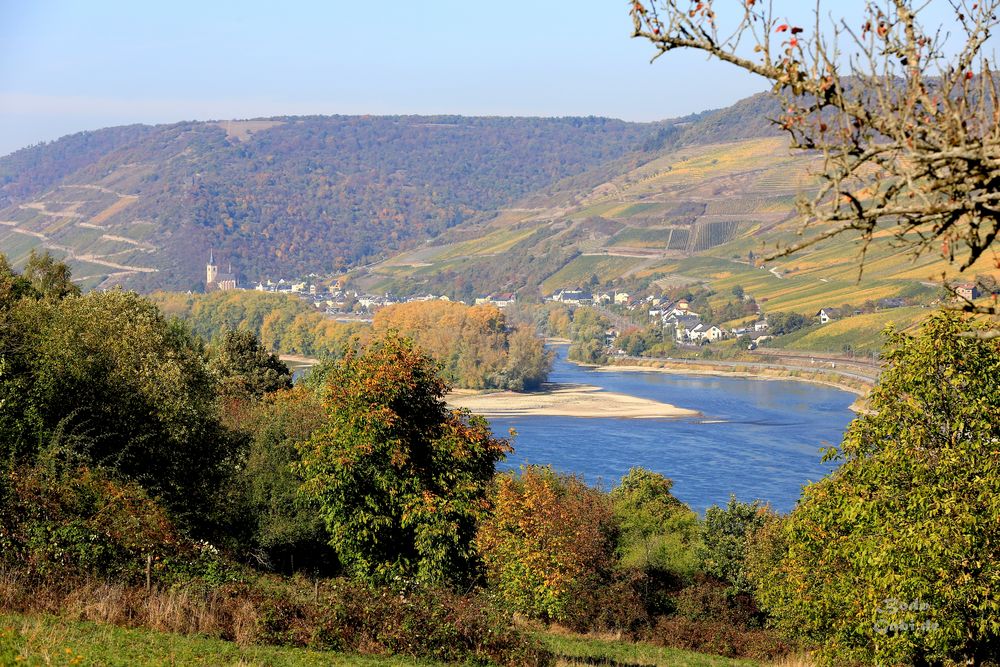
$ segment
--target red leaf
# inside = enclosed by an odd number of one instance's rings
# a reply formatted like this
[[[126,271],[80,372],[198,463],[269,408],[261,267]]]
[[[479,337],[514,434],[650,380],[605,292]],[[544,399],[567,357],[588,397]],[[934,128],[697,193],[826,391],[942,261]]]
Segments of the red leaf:
[[[776,27],[775,32],[784,32],[788,30],[789,26],[786,24],[781,24]]]

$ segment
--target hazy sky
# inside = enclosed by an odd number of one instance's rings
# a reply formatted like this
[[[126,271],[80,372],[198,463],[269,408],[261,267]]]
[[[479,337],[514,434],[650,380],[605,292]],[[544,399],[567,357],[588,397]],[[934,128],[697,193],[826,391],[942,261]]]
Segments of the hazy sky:
[[[674,53],[650,65],[651,45],[630,38],[628,3],[621,0],[494,0],[451,0],[284,2],[61,0],[0,0],[0,156],[32,143],[83,130],[136,122],[150,123],[295,114],[332,114],[601,115],[633,120],[661,119],[725,105],[765,88],[761,80],[696,54]]]

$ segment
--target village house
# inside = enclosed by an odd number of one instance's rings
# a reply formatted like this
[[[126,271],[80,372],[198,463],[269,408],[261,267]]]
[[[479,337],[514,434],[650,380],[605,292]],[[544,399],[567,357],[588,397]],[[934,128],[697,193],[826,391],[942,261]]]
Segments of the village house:
[[[703,341],[714,342],[722,339],[725,335],[723,331],[716,325],[699,324],[688,332],[688,337],[692,342]]]
[[[966,300],[971,301],[979,297],[980,295],[977,285],[974,283],[963,283],[955,286],[954,289],[957,296]]]
[[[516,303],[516,295],[511,292],[507,292],[503,293],[495,293],[485,297],[477,297],[474,302],[475,305],[491,304],[500,308],[504,308],[513,304]]]
[[[673,326],[675,339],[680,342],[685,342],[690,340],[689,332],[697,327],[701,325],[699,317],[682,315],[680,316],[673,315],[668,318],[668,326]]]
[[[837,313],[834,309],[830,308],[825,308],[818,311],[814,317],[818,317],[821,324],[826,324],[831,321],[837,318]]]
[[[592,303],[593,298],[591,294],[582,290],[560,290],[549,298],[549,300],[574,305],[586,305]]]

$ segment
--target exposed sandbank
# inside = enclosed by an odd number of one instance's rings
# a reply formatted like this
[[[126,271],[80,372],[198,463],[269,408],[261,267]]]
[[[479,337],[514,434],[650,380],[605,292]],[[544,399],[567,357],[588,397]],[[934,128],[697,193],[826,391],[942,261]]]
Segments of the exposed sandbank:
[[[871,384],[863,388],[848,383],[797,374],[802,372],[791,370],[775,369],[761,369],[752,371],[742,370],[729,370],[725,368],[691,368],[683,366],[662,366],[618,365],[613,364],[594,367],[601,372],[658,372],[670,374],[687,375],[724,376],[767,380],[787,380],[807,382],[833,387],[861,396],[866,396]]]
[[[542,390],[535,392],[488,392],[455,391],[447,396],[448,403],[453,407],[470,409],[473,413],[489,417],[534,416],[557,416],[603,418],[630,418],[637,419],[693,417],[701,413],[653,400],[607,391],[593,385],[552,383],[544,385]]]

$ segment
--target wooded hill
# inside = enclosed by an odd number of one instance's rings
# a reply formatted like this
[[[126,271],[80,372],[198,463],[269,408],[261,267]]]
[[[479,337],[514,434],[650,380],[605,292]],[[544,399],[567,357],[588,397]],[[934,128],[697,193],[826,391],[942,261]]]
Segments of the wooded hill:
[[[85,287],[122,283],[135,288],[199,289],[209,248],[214,248],[218,261],[232,264],[243,280],[333,272],[364,263],[434,237],[449,227],[481,218],[525,195],[656,141],[663,124],[640,124],[602,118],[508,118],[332,116],[121,127],[83,133],[24,149],[0,159],[0,249],[18,266],[32,247],[43,246],[68,259]]]
[[[16,267],[22,265],[32,248],[47,249],[68,261],[83,288],[120,284],[143,291],[155,289],[201,289],[209,247],[226,269],[229,261],[244,282],[267,276],[297,277],[312,273],[325,274],[362,266],[439,237],[446,229],[476,235],[479,226],[505,208],[531,206],[591,188],[646,163],[672,147],[698,145],[724,138],[743,138],[774,134],[767,122],[771,101],[759,95],[726,109],[657,123],[631,123],[605,118],[473,118],[453,116],[320,116],[118,127],[76,134],[0,157],[0,249]]]
[[[521,300],[533,300],[561,289],[622,290],[634,293],[705,283],[715,292],[727,295],[738,285],[773,311],[795,312],[811,318],[820,308],[923,295],[930,302],[943,274],[969,282],[979,276],[1000,277],[1000,269],[986,257],[960,276],[933,251],[917,258],[899,249],[888,231],[877,233],[865,256],[864,280],[858,281],[862,245],[845,235],[759,267],[757,260],[780,244],[791,244],[801,239],[795,199],[818,184],[816,174],[822,166],[819,156],[790,151],[787,138],[776,134],[767,121],[773,103],[758,95],[723,110],[676,123],[660,131],[648,150],[606,163],[535,192],[483,223],[468,223],[445,232],[431,243],[353,273],[355,286],[374,293],[433,293],[463,299],[495,292],[516,292]],[[924,317],[919,312],[905,322]]]

